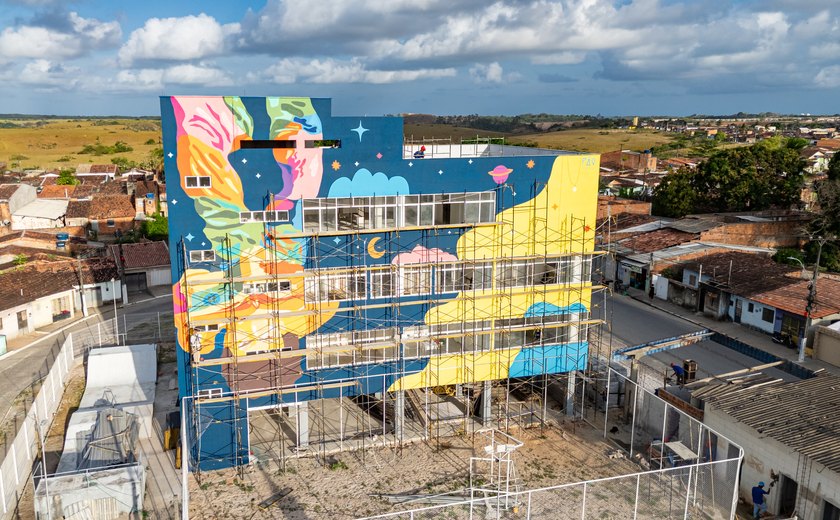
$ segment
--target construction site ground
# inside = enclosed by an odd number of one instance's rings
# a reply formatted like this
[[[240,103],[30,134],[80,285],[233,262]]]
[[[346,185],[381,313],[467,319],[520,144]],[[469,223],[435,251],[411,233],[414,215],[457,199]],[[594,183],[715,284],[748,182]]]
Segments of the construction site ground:
[[[457,436],[408,445],[398,450],[380,447],[335,454],[324,459],[311,456],[286,459],[285,471],[276,464],[256,464],[246,467],[241,477],[234,469],[201,473],[200,480],[190,475],[190,517],[198,519],[250,518],[257,519],[350,519],[408,509],[406,505],[394,505],[376,495],[383,494],[437,494],[468,488],[470,457],[484,457],[484,447],[490,443],[488,436],[477,434],[473,436]],[[531,489],[637,472],[641,467],[623,457],[614,458],[617,446],[604,440],[601,432],[583,421],[565,420],[558,426],[511,431],[525,445],[513,455],[521,489]],[[615,515],[604,518],[622,518],[621,513]],[[559,503],[551,507],[562,508],[565,504]],[[448,511],[441,518],[450,518]]]

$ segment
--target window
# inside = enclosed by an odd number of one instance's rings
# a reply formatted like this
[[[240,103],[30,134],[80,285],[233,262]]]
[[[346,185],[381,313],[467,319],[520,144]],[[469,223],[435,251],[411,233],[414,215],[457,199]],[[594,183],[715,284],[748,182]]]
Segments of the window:
[[[693,274],[690,274],[689,277],[688,284],[693,287],[697,285],[697,276]]]
[[[394,272],[389,269],[384,270],[377,270],[370,273],[371,277],[370,290],[371,298],[388,298],[396,296],[396,277]]]
[[[186,176],[185,179],[185,188],[211,188],[211,176]]]
[[[215,250],[194,250],[189,252],[190,262],[193,263],[207,262],[211,262],[215,261]]]
[[[438,294],[450,292],[491,289],[492,285],[492,264],[488,262],[478,262],[476,263],[448,263],[438,264],[435,273],[435,292]]]
[[[399,287],[399,296],[413,296],[431,294],[431,266],[405,266],[400,268]]]
[[[307,368],[321,368],[361,363],[374,363],[398,359],[399,355],[397,338],[398,329],[393,328],[373,329],[327,334],[314,334],[306,337],[306,350]]]
[[[357,299],[364,299],[366,295],[366,277],[364,272],[359,273],[347,272],[330,273],[329,270],[323,270],[320,274],[305,279],[305,302],[310,303],[329,301],[341,301]]]
[[[115,222],[113,219],[109,219],[106,221],[106,225],[109,227],[113,227],[115,226]]]
[[[240,143],[240,149],[292,149],[296,148],[296,142],[292,140],[242,140]]]
[[[192,327],[195,332],[199,332],[218,331],[219,329],[219,324],[208,324],[204,325],[195,325]]]
[[[773,323],[774,321],[774,316],[775,314],[773,309],[771,308],[763,308],[762,313],[762,321],[764,321],[768,323]]]
[[[359,197],[348,197],[309,199],[302,199],[304,230],[305,232],[358,230],[365,229],[384,229],[400,227],[470,224],[495,221],[495,191],[470,193]]]
[[[257,294],[278,293],[278,295],[289,295],[291,292],[291,282],[287,280],[282,280],[278,281],[263,282],[251,283],[243,283],[242,292],[246,294]]]
[[[267,211],[240,212],[240,223],[261,222],[289,222],[289,212],[286,210],[265,210]]]
[[[754,303],[750,302],[749,304],[748,302],[748,312],[753,313],[751,312],[755,312],[754,307]]]
[[[211,388],[209,389],[205,389],[197,391],[197,397],[202,398],[217,398],[222,396],[222,388]]]

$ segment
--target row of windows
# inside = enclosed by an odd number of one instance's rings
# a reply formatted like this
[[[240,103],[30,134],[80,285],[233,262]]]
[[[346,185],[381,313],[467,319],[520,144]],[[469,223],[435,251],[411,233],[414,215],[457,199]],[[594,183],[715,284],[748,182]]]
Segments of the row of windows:
[[[364,331],[311,336],[307,337],[307,365],[309,369],[341,366],[364,363],[375,363],[450,354],[476,353],[515,348],[525,348],[563,344],[576,341],[581,335],[586,333],[586,326],[570,325],[568,320],[558,321],[548,321],[551,317],[539,318],[546,320],[542,325],[522,330],[498,330],[506,320],[497,320],[497,332],[478,332],[449,337],[429,337],[409,341],[407,334],[403,335],[401,344],[396,337],[397,329],[380,329],[383,334],[377,341],[355,342],[355,335],[360,332],[367,333],[380,331]],[[402,358],[400,354],[400,345],[402,345]],[[406,334],[411,327],[406,327]]]
[[[319,276],[305,279],[305,301],[309,303],[412,296],[416,296],[491,289],[493,282],[493,262],[476,262],[472,263],[441,263],[436,265],[394,266],[389,270],[385,269],[370,271],[370,285],[367,284],[367,272],[352,272],[338,267],[333,275],[327,270],[321,270]],[[537,287],[542,285],[584,283],[590,279],[591,269],[591,258],[578,256],[574,257],[565,256],[546,259],[498,262],[495,280],[497,289],[521,287]]]
[[[252,211],[240,212],[240,223],[263,222],[288,222],[290,218],[288,210],[268,210],[266,211]]]
[[[211,176],[186,176],[184,179],[186,188],[211,188]]]
[[[409,226],[423,226],[488,223],[495,221],[495,192],[390,196],[352,197],[303,199],[303,232],[318,232],[363,230],[370,229],[386,229]]]

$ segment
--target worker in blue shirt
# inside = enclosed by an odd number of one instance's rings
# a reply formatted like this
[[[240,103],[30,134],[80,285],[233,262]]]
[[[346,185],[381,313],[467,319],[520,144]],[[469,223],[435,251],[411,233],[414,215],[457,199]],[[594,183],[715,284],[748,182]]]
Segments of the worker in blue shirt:
[[[685,383],[685,377],[686,373],[683,367],[672,362],[670,365],[672,369],[677,380],[677,384],[681,385]]]
[[[765,484],[763,481],[758,483],[758,485],[752,488],[753,514],[755,519],[759,519],[762,513],[767,513],[767,507],[764,495],[768,495],[771,491],[763,489]],[[772,482],[770,487],[771,489],[776,482]]]

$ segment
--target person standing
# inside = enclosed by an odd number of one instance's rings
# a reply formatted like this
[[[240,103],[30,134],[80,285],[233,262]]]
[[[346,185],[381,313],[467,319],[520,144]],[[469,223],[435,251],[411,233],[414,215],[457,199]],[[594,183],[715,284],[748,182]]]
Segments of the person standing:
[[[765,484],[762,480],[758,485],[752,488],[753,512],[754,519],[759,519],[762,513],[767,513],[767,507],[765,499],[765,495],[769,495],[770,491],[764,489]],[[774,483],[771,483],[770,489],[772,489]]]

